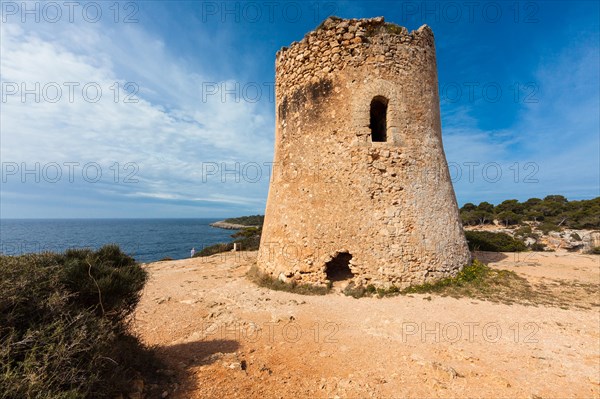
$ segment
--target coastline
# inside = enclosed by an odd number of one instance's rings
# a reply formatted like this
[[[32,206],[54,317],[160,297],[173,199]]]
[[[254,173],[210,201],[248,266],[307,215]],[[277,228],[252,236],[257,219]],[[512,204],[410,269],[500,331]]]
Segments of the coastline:
[[[224,229],[233,230],[238,230],[246,228],[254,227],[258,227],[259,226],[250,225],[246,225],[230,223],[223,221],[219,221],[209,224],[211,227]]]

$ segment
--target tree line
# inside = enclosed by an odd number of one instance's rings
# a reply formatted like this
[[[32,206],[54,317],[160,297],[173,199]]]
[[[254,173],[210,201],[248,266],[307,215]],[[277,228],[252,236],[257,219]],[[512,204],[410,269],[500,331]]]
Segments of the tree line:
[[[549,195],[544,198],[531,198],[523,202],[513,199],[506,200],[497,205],[486,202],[482,202],[478,205],[467,203],[459,210],[464,225],[477,225],[492,224],[495,219],[507,226],[520,224],[524,222],[537,222],[539,228],[553,228],[596,229],[600,228],[600,197],[588,200],[570,201],[562,195]]]

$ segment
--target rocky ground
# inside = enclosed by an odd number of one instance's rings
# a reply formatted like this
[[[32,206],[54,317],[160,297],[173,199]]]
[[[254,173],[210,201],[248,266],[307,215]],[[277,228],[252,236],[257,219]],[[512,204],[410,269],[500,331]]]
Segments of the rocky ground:
[[[146,397],[192,398],[300,398],[485,397],[536,398],[565,397],[592,398],[600,396],[600,256],[574,254],[565,252],[513,254],[481,253],[475,254],[493,267],[513,270],[557,298],[554,302],[532,306],[500,304],[481,300],[423,295],[356,299],[337,293],[324,296],[303,296],[257,287],[244,276],[255,260],[256,252],[237,252],[177,261],[160,262],[147,265],[151,277],[135,315],[134,327],[145,342],[156,346],[168,369],[161,371],[172,379],[170,384],[159,386],[146,382]]]
[[[493,224],[470,226],[464,226],[464,230],[477,231],[488,231],[496,233],[502,232],[522,241],[529,247],[536,243],[541,244],[545,246],[544,250],[550,252],[564,250],[572,252],[589,253],[593,248],[600,247],[600,231],[596,230],[586,230],[565,228],[560,231],[550,231],[545,234],[535,224],[530,222],[519,225],[510,226],[506,227],[497,221]],[[530,231],[527,233],[522,232],[524,227],[529,227]]]

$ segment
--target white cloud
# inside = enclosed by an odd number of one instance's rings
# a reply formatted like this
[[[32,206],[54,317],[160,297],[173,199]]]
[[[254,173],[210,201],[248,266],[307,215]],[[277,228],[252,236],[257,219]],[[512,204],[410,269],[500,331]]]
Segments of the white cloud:
[[[129,197],[152,198],[168,201],[184,200],[213,202],[220,201],[260,208],[266,197],[268,179],[256,184],[224,184],[216,178],[202,184],[202,162],[270,162],[272,157],[273,117],[261,103],[222,101],[219,96],[210,96],[203,103],[201,94],[202,82],[214,82],[200,71],[190,71],[187,66],[170,55],[161,41],[149,35],[138,26],[106,27],[100,24],[66,24],[60,29],[51,29],[43,24],[26,30],[16,24],[7,23],[0,26],[2,59],[1,66],[3,89],[14,84],[32,89],[39,83],[41,98],[38,103],[32,94],[22,99],[20,93],[9,95],[2,104],[1,136],[2,146],[0,153],[3,162],[32,163],[98,162],[105,174],[116,161],[122,166],[130,161],[140,167],[135,175],[139,184],[114,186],[108,191],[124,193]],[[88,82],[102,90],[101,98],[96,104],[86,100],[81,91]],[[137,103],[123,103],[128,93],[123,86],[128,81],[138,85]],[[87,184],[86,189],[90,196],[105,194],[98,185]],[[3,185],[3,197],[11,190],[23,190],[22,185]],[[73,101],[69,101],[68,82],[76,82]],[[49,102],[55,97],[56,87],[61,88],[62,96],[58,102]],[[234,198],[231,193],[244,191],[247,196]],[[62,190],[75,191],[74,185],[63,185]],[[97,92],[90,86],[90,98]],[[3,209],[3,217],[12,216]]]

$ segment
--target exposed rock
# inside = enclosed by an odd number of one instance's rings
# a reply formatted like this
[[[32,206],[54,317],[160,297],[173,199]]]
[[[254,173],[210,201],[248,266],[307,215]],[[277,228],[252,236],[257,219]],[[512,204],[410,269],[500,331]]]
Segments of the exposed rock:
[[[228,368],[232,369],[233,370],[242,370],[242,366],[241,362],[234,362],[230,364],[229,364]]]
[[[228,223],[224,221],[220,221],[209,224],[212,227],[225,229],[234,230],[238,230],[247,228],[252,227],[259,227],[257,226],[251,226],[238,224]]]

